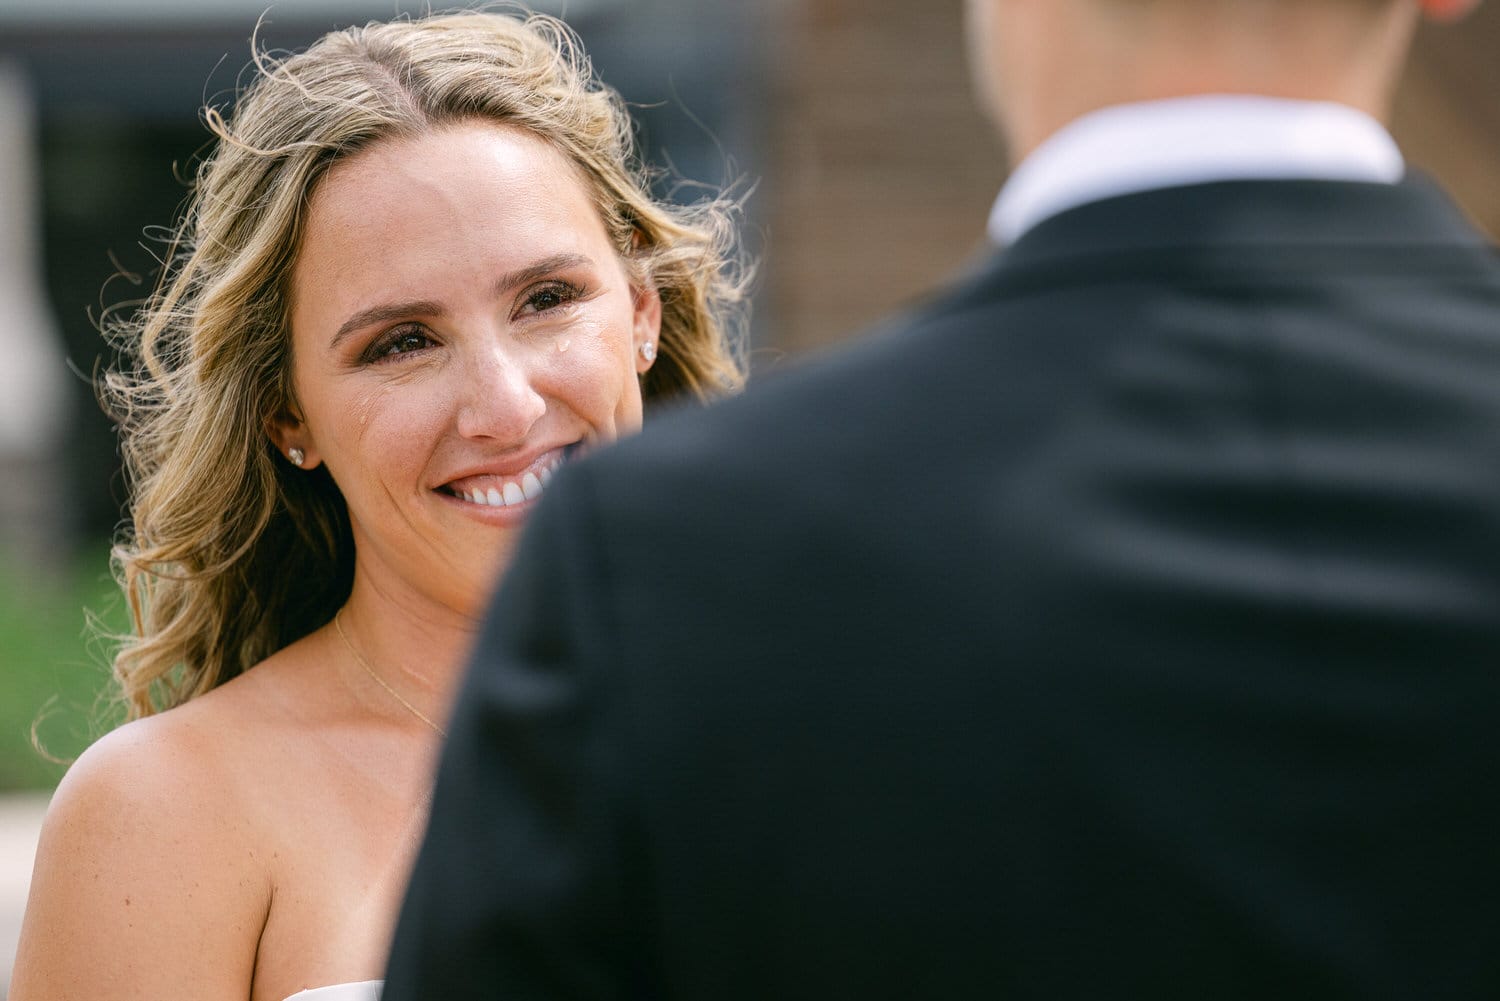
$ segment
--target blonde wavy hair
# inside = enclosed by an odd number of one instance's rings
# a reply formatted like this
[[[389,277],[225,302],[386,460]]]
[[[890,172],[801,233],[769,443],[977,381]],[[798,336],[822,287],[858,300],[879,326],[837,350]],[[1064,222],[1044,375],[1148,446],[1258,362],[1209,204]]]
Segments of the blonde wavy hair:
[[[647,192],[651,177],[634,155],[630,117],[618,95],[599,82],[570,28],[547,16],[489,10],[441,14],[342,30],[325,36],[299,55],[272,56],[253,44],[255,76],[227,119],[211,106],[204,116],[218,142],[200,168],[156,291],[129,318],[106,319],[105,331],[127,362],[104,379],[103,397],[119,425],[133,520],[113,549],[114,568],[131,610],[133,632],[118,639],[113,673],[131,719],[166,709],[212,689],[328,621],[350,593],[354,548],[344,501],[324,469],[296,472],[278,457],[267,436],[268,421],[295,408],[290,372],[289,285],[311,193],[332,164],[387,139],[407,137],[456,121],[485,120],[520,127],[550,143],[577,164],[609,234],[636,282],[658,288],[662,304],[659,357],[641,382],[646,402],[681,396],[705,401],[741,386],[744,271],[734,252],[735,203],[721,195],[688,207],[660,203]]]

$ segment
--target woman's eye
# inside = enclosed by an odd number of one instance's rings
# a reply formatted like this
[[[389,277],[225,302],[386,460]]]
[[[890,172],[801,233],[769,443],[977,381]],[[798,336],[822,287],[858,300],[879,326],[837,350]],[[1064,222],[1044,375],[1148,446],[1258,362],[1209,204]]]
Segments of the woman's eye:
[[[375,342],[367,354],[367,359],[373,361],[422,350],[434,344],[431,338],[419,328],[408,327],[395,330]]]
[[[524,298],[520,312],[542,313],[570,303],[579,297],[580,292],[578,288],[568,283],[559,281],[548,283],[530,290]]]

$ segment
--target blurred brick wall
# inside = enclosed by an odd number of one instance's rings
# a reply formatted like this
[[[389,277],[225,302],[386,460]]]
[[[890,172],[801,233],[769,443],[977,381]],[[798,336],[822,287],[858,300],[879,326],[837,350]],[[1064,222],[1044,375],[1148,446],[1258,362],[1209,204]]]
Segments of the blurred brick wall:
[[[971,94],[962,38],[962,0],[767,0],[769,57],[764,141],[769,152],[764,183],[763,340],[774,351],[797,352],[843,339],[942,283],[971,260],[982,245],[984,221],[1004,176],[1003,152]],[[1456,27],[1424,29],[1397,104],[1393,128],[1412,162],[1436,175],[1492,234],[1500,234],[1500,13],[1497,1]]]
[[[765,338],[771,347],[795,352],[845,337],[938,284],[971,258],[981,245],[985,219],[1004,175],[1000,147],[972,98],[962,45],[961,2],[952,0],[782,0],[768,42],[766,141],[770,153],[763,195],[767,200],[764,270]]]
[[[1392,128],[1412,164],[1436,176],[1461,204],[1493,237],[1500,238],[1500,3],[1484,3],[1467,20],[1451,26],[1426,25],[1418,39],[1395,109]]]

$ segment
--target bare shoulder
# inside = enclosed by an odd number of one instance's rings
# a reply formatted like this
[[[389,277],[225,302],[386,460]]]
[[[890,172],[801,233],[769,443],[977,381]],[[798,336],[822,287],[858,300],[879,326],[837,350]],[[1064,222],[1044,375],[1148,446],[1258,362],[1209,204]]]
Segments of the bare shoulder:
[[[73,765],[56,792],[44,824],[11,995],[14,1001],[35,997],[153,998],[244,998],[251,979],[259,934],[269,907],[271,881],[253,816],[240,806],[244,792],[235,773],[236,739],[223,739],[234,700],[204,698],[157,716],[125,725],[98,741]]]
[[[212,854],[253,837],[244,828],[243,811],[231,807],[239,792],[233,739],[226,741],[225,725],[211,699],[121,726],[95,743],[70,768],[54,796],[44,828],[44,836],[87,837],[97,851],[125,843],[140,855],[156,838],[208,840],[198,851]]]

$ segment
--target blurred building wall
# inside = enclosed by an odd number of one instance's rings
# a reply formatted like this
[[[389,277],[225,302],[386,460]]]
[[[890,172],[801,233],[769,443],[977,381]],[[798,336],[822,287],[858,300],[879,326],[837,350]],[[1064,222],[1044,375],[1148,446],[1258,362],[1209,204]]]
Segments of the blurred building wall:
[[[1426,25],[1419,37],[1396,105],[1392,128],[1413,166],[1436,177],[1492,236],[1500,239],[1500,3],[1484,3],[1466,20],[1454,26]]]
[[[788,0],[780,5],[769,42],[765,123],[769,174],[766,180],[765,328],[770,345],[793,353],[841,339],[931,289],[973,257],[982,244],[986,215],[1004,177],[1001,148],[973,99],[962,43],[961,4],[953,0],[914,4],[906,0]]]

